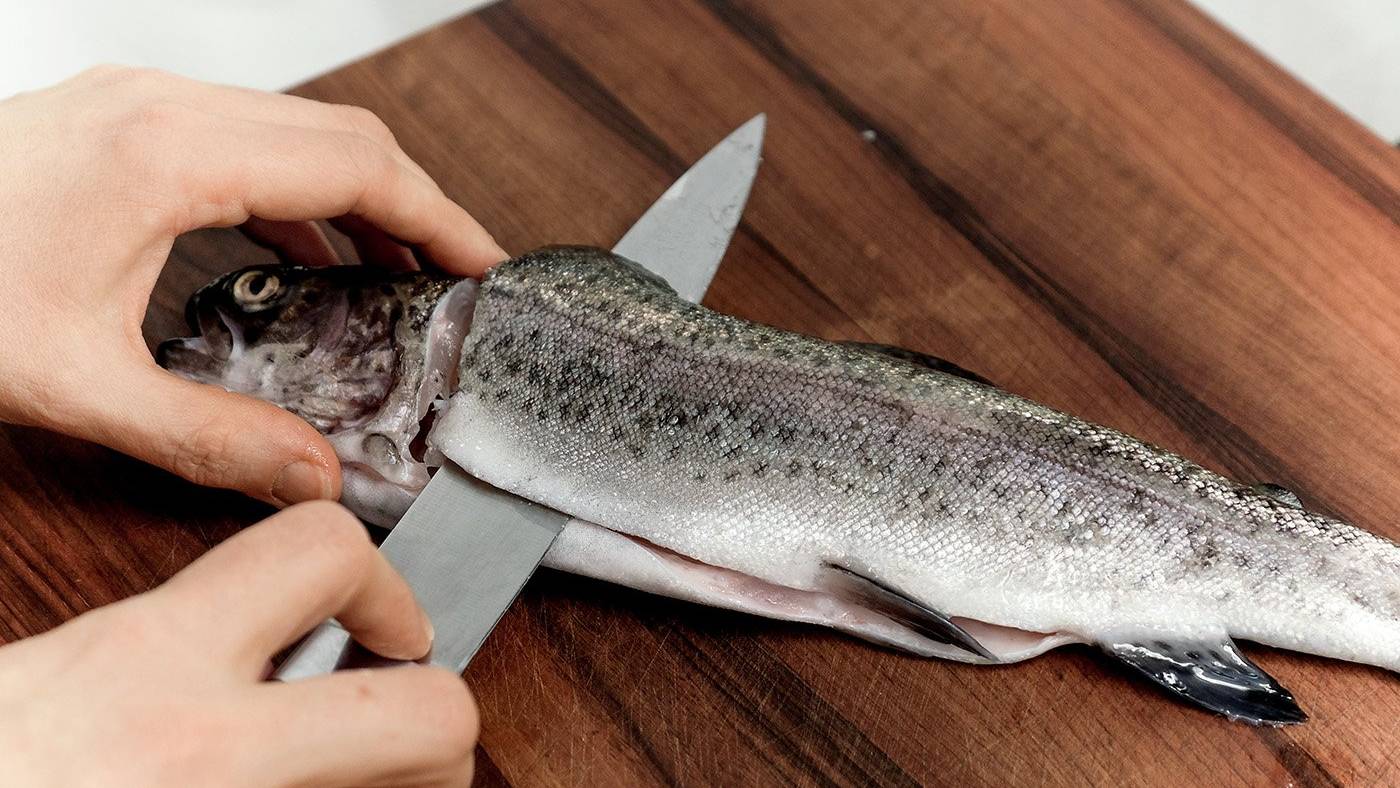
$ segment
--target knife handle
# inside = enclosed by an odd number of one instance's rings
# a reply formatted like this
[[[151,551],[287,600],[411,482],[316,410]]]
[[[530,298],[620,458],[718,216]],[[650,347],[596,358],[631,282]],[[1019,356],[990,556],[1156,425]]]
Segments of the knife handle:
[[[271,680],[292,681],[349,669],[388,667],[398,665],[426,663],[429,657],[416,661],[395,660],[380,656],[359,645],[333,618],[320,625],[304,638],[270,676]]]

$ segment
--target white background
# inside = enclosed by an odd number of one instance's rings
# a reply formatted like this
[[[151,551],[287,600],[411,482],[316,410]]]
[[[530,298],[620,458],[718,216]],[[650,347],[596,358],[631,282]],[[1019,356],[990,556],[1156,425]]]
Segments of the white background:
[[[57,82],[89,66],[105,62],[159,67],[200,79],[274,90],[284,89],[352,61],[456,15],[487,4],[485,0],[0,0],[0,97]]]
[[[1400,0],[1193,0],[1201,8],[1387,140],[1400,143]]]
[[[268,89],[284,89],[391,44],[443,20],[485,4],[491,0],[0,0],[0,97],[55,82],[90,65],[105,62],[157,66],[198,78]],[[1385,138],[1400,142],[1400,0],[1194,0],[1198,5]]]

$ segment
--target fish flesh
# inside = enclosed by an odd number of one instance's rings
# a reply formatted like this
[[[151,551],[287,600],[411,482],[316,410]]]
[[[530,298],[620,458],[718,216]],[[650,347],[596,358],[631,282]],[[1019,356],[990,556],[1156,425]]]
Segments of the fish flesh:
[[[446,458],[490,484],[575,516],[543,561],[547,566],[703,604],[828,626],[905,652],[978,664],[1009,664],[1070,643],[1088,643],[1182,699],[1246,722],[1287,725],[1307,719],[1289,692],[1245,656],[1231,638],[1400,670],[1400,547],[1380,536],[1303,508],[1286,489],[1231,481],[1165,450],[1008,393],[940,359],[876,344],[823,341],[717,313],[684,300],[646,269],[603,250],[554,246],[518,257],[491,270],[479,286],[426,276],[262,267],[229,274],[195,294],[189,312],[194,337],[162,346],[161,363],[182,375],[275,401],[326,431],[349,466],[384,476],[348,502],[369,520],[387,524],[401,511],[427,469]],[[236,284],[251,276],[278,277],[278,291],[245,315]],[[460,344],[454,370],[421,360],[435,354],[404,343]],[[394,355],[392,383],[371,380],[384,365],[353,364],[350,355]],[[378,457],[366,445],[378,434],[398,450]],[[423,452],[406,451],[420,428],[429,431]]]

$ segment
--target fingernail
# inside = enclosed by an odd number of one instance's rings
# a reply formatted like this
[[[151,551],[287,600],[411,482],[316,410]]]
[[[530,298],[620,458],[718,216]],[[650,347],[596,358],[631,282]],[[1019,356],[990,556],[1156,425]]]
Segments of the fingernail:
[[[321,467],[308,461],[300,460],[288,464],[280,470],[271,491],[271,496],[281,505],[289,505],[301,502],[330,497],[330,482],[325,470]]]

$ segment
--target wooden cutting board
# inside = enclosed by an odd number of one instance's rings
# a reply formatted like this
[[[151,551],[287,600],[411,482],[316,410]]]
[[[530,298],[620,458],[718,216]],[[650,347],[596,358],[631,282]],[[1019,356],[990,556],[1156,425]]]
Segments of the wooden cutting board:
[[[892,342],[946,357],[1024,395],[1158,443],[1241,480],[1271,480],[1296,490],[1308,505],[1400,539],[1400,155],[1178,0],[1076,0],[1064,3],[806,0],[525,0],[499,4],[304,85],[296,94],[371,108],[391,126],[405,149],[512,251],[560,241],[608,246],[690,161],[756,111],[770,116],[765,158],[745,219],[706,303],[720,310],[820,336]],[[1019,666],[983,669],[906,657],[820,630],[701,608],[547,572],[535,578],[466,674],[483,708],[480,783],[525,785],[654,783],[957,784],[1391,783],[1400,778],[1400,679],[1384,671],[1254,647],[1249,653],[1297,694],[1313,721],[1284,730],[1246,728],[1175,703],[1083,649],[1067,649]],[[0,637],[11,641],[156,584],[264,510],[233,495],[197,489],[109,452],[30,429],[3,429],[0,445]],[[183,239],[153,301],[148,327],[153,340],[179,333],[183,298],[212,274],[264,258],[229,231],[209,231]]]

